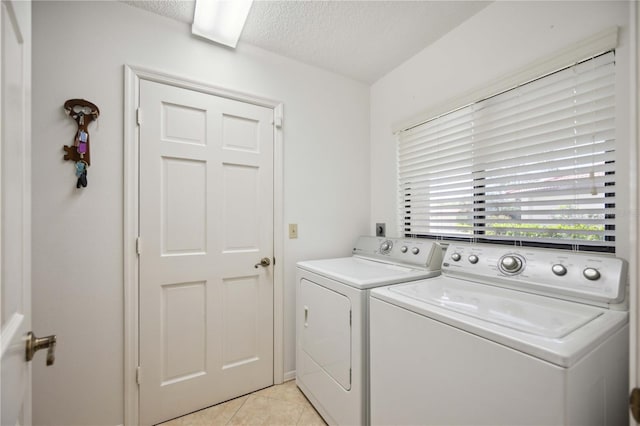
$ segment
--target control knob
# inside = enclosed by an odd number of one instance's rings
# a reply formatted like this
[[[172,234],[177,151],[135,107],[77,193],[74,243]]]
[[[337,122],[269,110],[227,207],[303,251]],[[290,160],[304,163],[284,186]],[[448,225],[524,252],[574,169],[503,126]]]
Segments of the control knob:
[[[521,270],[522,266],[522,261],[518,257],[511,255],[507,255],[502,258],[500,262],[501,269],[506,272],[511,273],[516,273]]]
[[[586,279],[594,281],[599,279],[601,276],[600,272],[597,269],[589,267],[585,269],[584,268],[583,274]]]
[[[408,247],[406,246],[402,246],[400,250],[402,253],[406,253],[408,251]]]
[[[393,243],[389,240],[387,240],[383,242],[380,247],[380,252],[383,254],[387,254],[391,249],[393,245]]]
[[[451,255],[451,259],[456,262],[457,262],[461,259],[461,255],[458,253],[454,253]]]
[[[411,252],[415,255],[417,255],[420,251],[421,250],[417,247],[415,247],[411,249]]]
[[[567,269],[564,265],[560,264],[554,264],[552,267],[552,271],[555,275],[559,276],[563,276],[566,275],[567,271]]]
[[[479,260],[478,256],[474,254],[473,254],[468,257],[468,261],[473,264],[476,264]]]

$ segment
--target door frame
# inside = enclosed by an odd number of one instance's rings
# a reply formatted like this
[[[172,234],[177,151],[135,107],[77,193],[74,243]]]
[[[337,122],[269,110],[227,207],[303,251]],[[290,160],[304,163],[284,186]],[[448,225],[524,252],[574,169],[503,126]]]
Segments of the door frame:
[[[275,259],[273,273],[274,296],[273,300],[274,316],[274,354],[273,377],[274,385],[284,382],[284,246],[284,228],[283,175],[284,157],[282,124],[283,116],[283,102],[216,86],[187,78],[136,66],[124,65],[124,72],[124,219],[124,233],[123,237],[124,253],[124,425],[137,425],[139,418],[139,393],[138,376],[139,354],[139,269],[137,239],[139,235],[139,136],[137,112],[139,104],[139,95],[140,81],[145,80],[200,92],[273,109],[274,113],[274,197],[273,250]]]

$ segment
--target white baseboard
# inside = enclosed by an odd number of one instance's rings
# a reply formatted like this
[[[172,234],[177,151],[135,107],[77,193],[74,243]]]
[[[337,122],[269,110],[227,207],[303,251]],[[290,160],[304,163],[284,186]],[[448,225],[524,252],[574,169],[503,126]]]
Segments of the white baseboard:
[[[293,380],[296,378],[296,374],[295,370],[293,370],[284,373],[284,379],[285,383],[287,381]]]

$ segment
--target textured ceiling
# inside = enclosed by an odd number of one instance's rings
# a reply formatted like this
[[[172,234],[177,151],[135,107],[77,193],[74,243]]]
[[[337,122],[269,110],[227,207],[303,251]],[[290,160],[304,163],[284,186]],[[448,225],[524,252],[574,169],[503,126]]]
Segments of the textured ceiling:
[[[327,1],[277,1],[255,0],[238,44],[248,43],[266,50],[345,75],[364,82],[372,83],[457,26],[490,3],[486,1]],[[194,0],[144,0],[123,2],[190,24],[193,18]]]

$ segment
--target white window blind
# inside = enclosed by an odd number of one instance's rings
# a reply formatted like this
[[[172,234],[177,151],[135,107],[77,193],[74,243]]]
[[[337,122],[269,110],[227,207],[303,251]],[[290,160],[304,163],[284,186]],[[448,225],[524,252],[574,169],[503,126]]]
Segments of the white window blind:
[[[399,134],[398,156],[400,221],[405,236],[440,236],[444,237],[577,245],[612,249],[615,244],[615,52],[609,52],[420,124]]]

